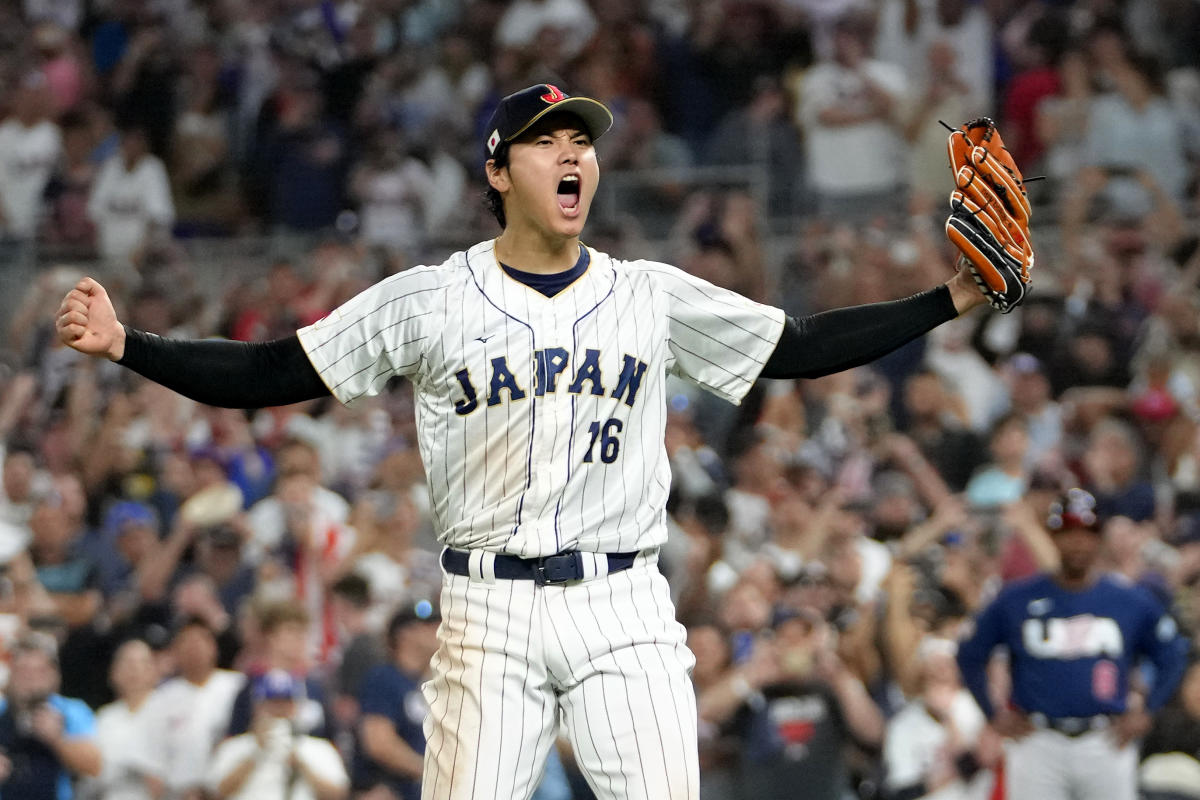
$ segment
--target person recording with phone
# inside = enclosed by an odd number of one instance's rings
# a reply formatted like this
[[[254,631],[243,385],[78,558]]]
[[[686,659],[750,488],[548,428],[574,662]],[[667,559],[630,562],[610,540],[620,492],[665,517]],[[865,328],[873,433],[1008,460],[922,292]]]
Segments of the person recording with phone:
[[[74,800],[73,779],[82,776],[97,777],[102,770],[102,757],[95,740],[95,717],[84,701],[59,695],[60,676],[55,641],[43,634],[30,634],[18,640],[11,650],[11,669],[6,698],[0,700],[0,797],[27,800]]]
[[[274,668],[255,680],[252,691],[254,707],[251,731],[227,739],[219,745],[213,755],[209,771],[209,790],[217,800],[258,800],[262,798],[281,798],[285,800],[342,800],[348,795],[349,779],[339,754],[328,740],[297,733],[292,721],[303,693],[302,682],[285,670]]]

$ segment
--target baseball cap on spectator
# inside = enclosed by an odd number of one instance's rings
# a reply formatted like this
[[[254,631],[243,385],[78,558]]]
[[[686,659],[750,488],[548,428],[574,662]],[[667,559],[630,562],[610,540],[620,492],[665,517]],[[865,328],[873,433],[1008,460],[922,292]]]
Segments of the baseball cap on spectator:
[[[104,526],[105,530],[112,534],[119,535],[129,526],[148,526],[157,528],[158,520],[156,512],[149,507],[141,503],[133,501],[122,501],[113,505],[106,514]]]
[[[503,97],[487,124],[485,145],[488,156],[493,156],[501,145],[510,143],[527,130],[537,121],[551,112],[567,112],[577,115],[584,123],[593,141],[609,130],[613,121],[612,113],[599,101],[588,97],[568,95],[552,84],[538,84]]]
[[[302,687],[299,680],[285,670],[276,668],[267,672],[256,679],[253,686],[253,695],[256,701],[285,700],[295,700],[300,696]]]
[[[805,622],[810,629],[822,623],[822,615],[814,609],[805,607],[783,606],[777,606],[772,612],[770,623],[771,630],[777,629],[784,624],[793,620]]]
[[[1025,352],[1018,352],[1009,359],[1008,365],[1012,372],[1016,375],[1044,374],[1042,363],[1036,356]]]
[[[1173,418],[1180,410],[1179,404],[1168,390],[1161,388],[1155,388],[1144,391],[1131,402],[1131,410],[1135,416],[1144,422],[1161,422]]]

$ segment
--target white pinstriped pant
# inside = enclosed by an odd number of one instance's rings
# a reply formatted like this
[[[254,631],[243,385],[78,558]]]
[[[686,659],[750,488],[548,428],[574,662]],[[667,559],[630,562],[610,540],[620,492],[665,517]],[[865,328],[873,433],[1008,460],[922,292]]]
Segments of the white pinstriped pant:
[[[432,662],[433,677],[422,688],[431,710],[424,727],[427,739],[421,800],[526,800],[537,786],[561,720],[579,765],[599,800],[698,800],[697,709],[689,675],[695,660],[685,643],[685,628],[676,621],[667,582],[656,567],[657,554],[643,555],[626,571],[568,585],[538,587],[530,580],[483,580],[446,574],[441,595],[440,647]]]

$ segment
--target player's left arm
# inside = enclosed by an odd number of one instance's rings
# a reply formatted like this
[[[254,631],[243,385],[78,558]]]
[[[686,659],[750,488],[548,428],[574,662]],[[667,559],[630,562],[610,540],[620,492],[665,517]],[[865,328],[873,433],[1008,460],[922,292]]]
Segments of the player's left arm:
[[[1147,596],[1145,601],[1147,608],[1137,647],[1139,653],[1150,660],[1155,669],[1153,686],[1145,700],[1145,710],[1151,714],[1156,713],[1171,697],[1177,688],[1186,668],[1188,642],[1179,632],[1174,618],[1154,600]]]
[[[1127,700],[1126,711],[1115,720],[1112,732],[1117,744],[1122,747],[1146,735],[1152,727],[1154,716],[1170,698],[1178,685],[1186,666],[1187,641],[1179,635],[1174,618],[1153,599],[1147,595],[1143,600],[1144,613],[1140,622],[1138,639],[1134,643],[1133,658],[1147,657],[1155,667],[1154,681],[1151,691],[1144,699],[1132,694]]]
[[[970,276],[963,270],[942,286],[903,299],[841,308],[799,318],[788,317],[774,351],[761,372],[761,377],[783,379],[820,377],[869,363],[889,353],[938,326],[985,302]]]

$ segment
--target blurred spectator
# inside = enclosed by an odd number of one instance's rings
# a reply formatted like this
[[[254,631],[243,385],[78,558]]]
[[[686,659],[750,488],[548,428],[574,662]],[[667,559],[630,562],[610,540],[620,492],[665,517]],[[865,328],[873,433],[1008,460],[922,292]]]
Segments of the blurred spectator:
[[[96,734],[103,758],[103,770],[97,779],[86,784],[84,796],[98,800],[151,800],[162,787],[155,779],[148,778],[145,760],[148,746],[147,740],[148,700],[160,679],[153,652],[145,640],[133,639],[123,644],[115,651],[109,673],[109,679],[117,696],[115,701],[100,708],[96,717]]]
[[[1061,405],[1052,398],[1049,379],[1040,360],[1028,353],[1018,353],[1006,362],[1004,372],[1008,380],[1008,388],[1013,410],[1025,418],[1028,427],[1029,445],[1026,457],[1026,466],[1032,468],[1056,458],[1061,451],[1064,434],[1064,413]]]
[[[33,536],[29,547],[40,583],[49,594],[57,614],[72,631],[90,624],[100,608],[101,600],[99,571],[94,561],[79,551],[83,534],[82,519],[74,516],[61,497],[53,495],[42,500],[35,509],[30,524]]]
[[[1036,107],[1036,132],[1045,149],[1042,163],[1055,191],[1066,187],[1084,163],[1084,147],[1094,97],[1088,73],[1089,66],[1086,55],[1082,50],[1070,49],[1062,54],[1056,68],[1058,89],[1053,95],[1044,98]]]
[[[947,191],[946,160],[946,131],[937,121],[962,124],[970,119],[974,105],[971,88],[964,79],[957,52],[950,42],[940,39],[930,42],[926,50],[927,65],[924,82],[912,82],[901,116],[905,138],[909,144],[909,167],[906,180],[911,191],[923,202],[940,201]]]
[[[149,151],[164,162],[171,156],[171,137],[177,113],[177,86],[180,68],[179,58],[180,48],[176,47],[165,17],[158,8],[145,4],[130,4],[131,13],[126,23],[127,44],[122,50],[109,83],[117,115],[137,121],[144,134]]]
[[[734,796],[736,759],[739,742],[712,719],[713,711],[711,704],[699,708],[700,795],[715,800],[731,800]],[[736,680],[737,674],[753,689],[758,681],[758,673],[749,671],[749,664],[739,673],[730,673],[730,650],[728,641],[719,627],[709,621],[699,621],[688,626],[687,645],[696,657],[696,663],[692,676],[693,685],[698,697],[707,697],[710,704],[720,699],[720,695],[715,695],[709,691],[724,680]],[[731,684],[728,688],[732,691],[735,687]],[[754,678],[754,684],[748,677]]]
[[[13,541],[6,541],[3,545],[3,552],[10,555],[28,546],[31,535],[29,525],[39,501],[51,491],[50,477],[39,470],[33,453],[25,449],[6,447],[0,444],[3,453],[2,480],[0,484],[0,520],[8,526],[4,529],[8,535],[20,537]]]
[[[253,687],[254,713],[252,731],[226,739],[215,750],[206,786],[217,800],[256,800],[263,797],[282,796],[297,800],[341,800],[347,796],[349,780],[339,754],[328,741],[293,731],[292,723],[298,699],[303,696],[300,682],[285,670],[273,670],[255,680]]]
[[[1004,103],[1005,142],[1017,163],[1024,165],[1040,165],[1045,146],[1036,125],[1038,108],[1042,101],[1059,94],[1061,87],[1058,67],[1070,37],[1069,23],[1064,15],[1056,9],[1036,9],[1037,16],[1030,24],[1014,58],[1019,71],[1009,83]]]
[[[411,260],[420,249],[428,232],[425,213],[428,200],[435,192],[433,174],[423,161],[405,152],[402,138],[395,131],[379,134],[373,143],[370,159],[362,161],[351,177],[351,193],[361,204],[362,223],[361,229],[364,242],[370,246],[382,248]]]
[[[897,66],[919,83],[924,83],[928,77],[924,74],[928,66],[925,55],[932,42],[940,40],[949,44],[955,52],[954,62],[960,65],[961,75],[968,89],[969,106],[972,110],[961,121],[980,115],[992,108],[994,59],[992,22],[985,7],[963,0],[937,0],[933,3],[916,0],[886,0],[882,5],[876,46],[879,58]]]
[[[312,628],[310,646],[312,654],[323,663],[337,637],[330,618],[325,582],[354,546],[354,531],[346,524],[350,509],[344,498],[321,485],[321,466],[316,448],[307,442],[293,439],[279,449],[278,475],[274,492],[253,506],[247,514],[247,523],[251,532],[244,556],[254,565],[270,560],[287,570],[294,583],[292,590],[311,619],[317,622]]]
[[[530,49],[540,41],[544,41],[543,33],[548,31],[561,38],[561,55],[565,60],[569,60],[580,53],[592,37],[597,27],[595,16],[585,0],[517,0],[509,5],[495,28],[495,44],[504,48]]]
[[[220,235],[236,230],[238,206],[231,169],[229,136],[230,126],[227,109],[228,97],[222,83],[220,56],[216,44],[203,44],[188,52],[185,75],[181,85],[180,112],[174,126],[169,164],[175,203],[181,227],[192,235]]]
[[[1126,423],[1111,417],[1101,421],[1091,430],[1082,460],[1083,483],[1096,497],[1097,513],[1104,517],[1122,515],[1138,522],[1151,519],[1155,516],[1156,502],[1154,488],[1144,475],[1143,445],[1134,429]]]
[[[1114,91],[1100,95],[1091,105],[1082,154],[1083,169],[1076,178],[1077,192],[1068,199],[1064,214],[1074,219],[1087,214],[1087,206],[1101,190],[1107,214],[1118,219],[1138,218],[1153,208],[1152,195],[1135,178],[1142,172],[1176,203],[1183,199],[1188,173],[1180,121],[1165,96],[1161,66],[1149,58],[1131,55],[1110,65],[1109,73],[1114,83]]]
[[[213,633],[206,623],[196,618],[188,618],[177,625],[171,643],[171,655],[177,675],[157,688],[146,703],[146,772],[164,786],[169,796],[178,800],[201,800],[207,783],[206,779],[213,750],[226,734],[235,697],[244,684],[244,676],[235,672],[217,669],[217,643]]]
[[[928,798],[939,800],[963,800],[988,798],[993,778],[978,753],[986,750],[988,742],[980,742],[986,721],[968,691],[962,686],[954,658],[954,641],[930,637],[922,642],[916,657],[919,662],[918,694],[888,720],[883,742],[884,796],[893,800]],[[998,755],[996,742],[991,740],[992,758]]]
[[[341,646],[336,669],[332,676],[333,709],[339,733],[354,727],[360,713],[358,698],[366,675],[388,657],[378,632],[370,628],[368,616],[371,601],[369,584],[361,575],[351,573],[339,579],[331,588],[335,615],[339,630]]]
[[[44,230],[44,236],[48,242],[76,247],[85,252],[90,252],[94,246],[95,228],[88,216],[87,207],[93,183],[97,174],[97,166],[92,157],[95,144],[91,127],[83,114],[71,113],[61,119],[63,146],[62,158],[46,189],[46,198],[49,204],[47,224]]]
[[[1028,422],[1023,415],[1011,413],[997,420],[992,429],[989,438],[990,462],[973,475],[966,487],[966,500],[976,508],[994,508],[1006,506],[1021,499],[1029,486],[1030,476],[1028,457],[1030,439]]]
[[[766,170],[769,187],[769,211],[772,216],[781,216],[800,210],[797,196],[803,163],[801,146],[796,128],[789,116],[788,96],[779,81],[771,76],[760,76],[755,82],[753,91],[745,104],[729,112],[721,119],[705,145],[702,161],[718,165],[755,164]]]
[[[427,602],[399,611],[388,624],[387,634],[389,661],[372,669],[362,683],[359,698],[362,716],[358,731],[359,741],[354,771],[354,786],[373,800],[419,800],[425,739],[422,726],[429,709],[419,687],[428,675],[430,661],[438,647],[436,631],[440,618]]]
[[[811,190],[817,195],[818,213],[832,219],[864,219],[880,213],[896,213],[905,178],[898,149],[901,138],[896,128],[896,112],[906,87],[904,74],[893,65],[871,59],[869,30],[862,16],[850,15],[836,23],[833,58],[816,64],[805,76],[797,118],[806,142],[806,172]]]
[[[12,112],[0,125],[0,239],[30,240],[35,236],[43,215],[43,194],[62,153],[62,132],[50,116],[50,102],[44,73],[30,70],[21,78],[13,94],[11,105]]]
[[[142,256],[146,247],[167,232],[175,217],[175,213],[166,172],[161,160],[149,151],[145,130],[137,123],[126,120],[121,123],[120,151],[104,162],[93,185],[88,204],[88,213],[97,229],[99,254],[116,268],[127,270]]]
[[[1200,776],[1200,661],[1193,660],[1186,671],[1174,700],[1161,711],[1141,745],[1140,783],[1145,800],[1191,800],[1200,796],[1200,783],[1194,779]]]
[[[301,693],[296,699],[292,719],[296,732],[331,739],[334,734],[326,700],[327,696],[321,674],[313,667],[310,655],[310,617],[303,608],[286,599],[263,602],[255,611],[257,627],[264,646],[261,660],[248,666],[248,680],[235,698],[229,720],[228,735],[237,736],[251,730],[254,711],[253,685],[256,679],[273,670],[284,670],[300,681]]]
[[[960,400],[948,389],[947,382],[935,371],[926,369],[913,374],[904,384],[903,393],[905,418],[902,424],[908,435],[953,491],[962,491],[975,470],[984,463],[986,456],[983,440],[966,426],[965,413]]]
[[[267,221],[275,228],[293,232],[314,232],[333,228],[339,214],[344,208],[344,183],[350,163],[347,138],[340,125],[324,114],[324,102],[316,75],[305,73],[296,79],[295,85],[276,99],[278,119],[260,135],[260,150],[255,159],[256,179],[263,189]]]
[[[84,702],[58,694],[60,678],[54,643],[43,635],[31,635],[17,641],[11,652],[11,669],[5,698],[0,700],[0,789],[6,796],[31,800],[71,800],[74,796],[72,783],[75,776],[99,776],[102,766],[101,752],[96,743],[96,723],[92,711]]]
[[[71,33],[65,24],[55,21],[48,15],[30,16],[33,20],[40,20],[32,30],[33,43],[41,63],[41,70],[45,74],[52,101],[54,117],[58,117],[74,109],[83,97],[88,77],[77,42],[71,38]]]
[[[807,797],[839,800],[850,788],[844,749],[853,740],[872,748],[882,741],[884,718],[861,684],[833,652],[830,627],[817,616],[805,611],[782,610],[776,613],[772,624],[775,640],[756,642],[751,664],[699,698],[702,719],[728,726],[746,740],[738,774],[739,796],[761,798],[790,798],[801,785]]]

